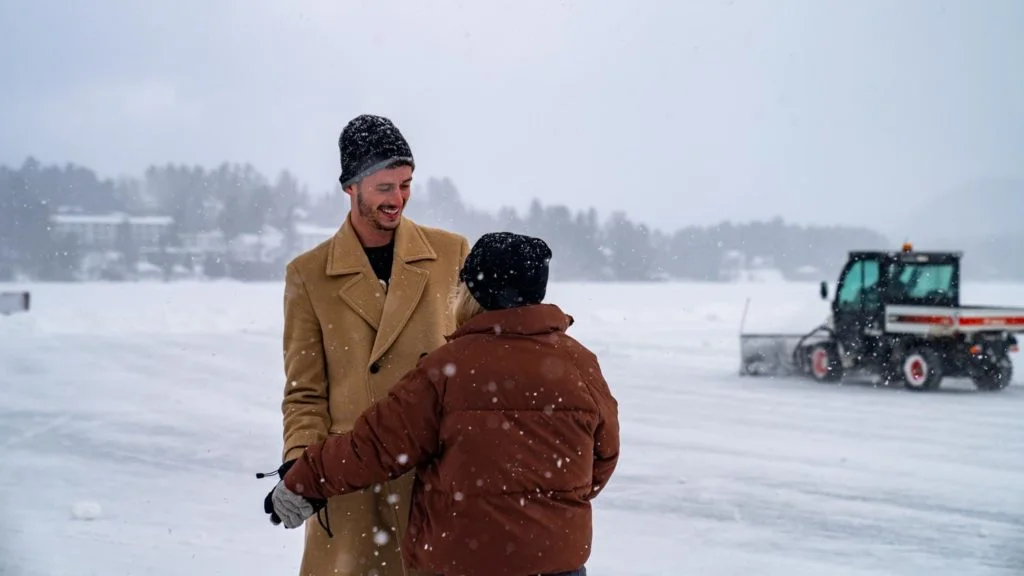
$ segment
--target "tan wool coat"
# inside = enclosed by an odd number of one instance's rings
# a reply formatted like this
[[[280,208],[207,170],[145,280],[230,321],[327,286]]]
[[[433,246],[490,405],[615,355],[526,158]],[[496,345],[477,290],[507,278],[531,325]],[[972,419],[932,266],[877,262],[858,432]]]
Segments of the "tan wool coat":
[[[448,301],[457,282],[457,274],[470,248],[467,239],[456,234],[416,224],[404,217],[396,231],[391,282],[387,287],[377,279],[348,217],[335,236],[291,261],[286,268],[283,347],[286,381],[282,403],[283,421],[283,460],[297,459],[307,446],[335,434],[348,432],[364,410],[387,393],[403,375],[414,368],[421,357],[444,344],[446,336],[455,328]],[[403,566],[400,546],[407,528],[413,473],[365,490],[329,499],[327,508],[307,522],[300,576],[407,576],[419,574]],[[325,523],[334,537],[330,537],[320,523]]]

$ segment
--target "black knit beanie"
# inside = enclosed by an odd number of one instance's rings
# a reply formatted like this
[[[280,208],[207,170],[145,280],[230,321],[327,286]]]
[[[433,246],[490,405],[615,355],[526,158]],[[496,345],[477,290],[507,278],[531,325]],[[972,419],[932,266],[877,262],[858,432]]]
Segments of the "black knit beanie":
[[[460,280],[466,283],[472,295],[485,310],[505,309],[541,303],[545,297],[552,251],[542,239],[507,232],[487,233],[479,238],[467,256],[460,273]]]
[[[372,115],[360,115],[349,122],[342,131],[338,141],[342,173],[339,180],[343,188],[360,180],[366,176],[397,162],[403,162],[415,168],[412,152],[406,140],[396,126],[388,118]]]

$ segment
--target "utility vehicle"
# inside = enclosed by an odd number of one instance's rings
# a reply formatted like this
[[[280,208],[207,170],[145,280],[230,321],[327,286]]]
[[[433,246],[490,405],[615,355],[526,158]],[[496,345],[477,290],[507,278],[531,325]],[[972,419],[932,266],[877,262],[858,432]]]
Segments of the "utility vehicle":
[[[960,305],[960,252],[940,252],[914,251],[911,244],[905,244],[900,252],[852,251],[840,274],[827,321],[807,334],[744,334],[741,323],[741,375],[805,375],[822,382],[838,382],[847,375],[858,372],[871,374],[888,384],[900,383],[912,391],[937,390],[945,377],[971,379],[978,390],[1001,390],[1011,383],[1013,375],[1011,353],[1019,351],[1016,333],[1024,332],[1024,308]],[[820,297],[828,301],[828,282],[821,282]]]

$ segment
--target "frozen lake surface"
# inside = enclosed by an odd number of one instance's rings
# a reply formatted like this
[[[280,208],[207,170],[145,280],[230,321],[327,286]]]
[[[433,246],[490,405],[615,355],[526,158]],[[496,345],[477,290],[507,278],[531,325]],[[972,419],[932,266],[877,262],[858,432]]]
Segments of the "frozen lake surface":
[[[940,392],[921,394],[851,382],[843,385],[739,377],[737,331],[745,297],[753,296],[749,329],[806,331],[825,318],[827,307],[812,284],[555,284],[548,297],[577,319],[570,332],[597,352],[621,409],[622,451],[619,469],[595,506],[595,544],[588,568],[591,576],[712,575],[1024,575],[1024,364],[1017,354],[1015,383],[1001,393],[976,393],[969,384],[949,380]],[[276,468],[280,447],[282,285],[225,283],[32,285],[33,311],[0,319],[0,437],[5,463],[0,490],[0,574],[63,575],[297,574],[302,534],[269,525],[261,503],[273,480],[256,480],[253,473]],[[1024,285],[969,285],[964,288],[965,303],[1024,305]]]

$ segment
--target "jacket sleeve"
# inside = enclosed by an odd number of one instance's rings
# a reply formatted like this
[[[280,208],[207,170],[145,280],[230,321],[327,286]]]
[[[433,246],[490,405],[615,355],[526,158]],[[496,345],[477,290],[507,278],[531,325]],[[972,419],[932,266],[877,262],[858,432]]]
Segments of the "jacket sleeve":
[[[603,375],[596,357],[591,356],[586,363],[585,372],[585,377],[588,381],[598,410],[598,423],[595,430],[594,441],[593,491],[589,498],[595,497],[607,484],[616,468],[619,456],[620,440],[618,414],[618,405]]]
[[[323,499],[360,490],[402,475],[428,460],[439,452],[439,429],[442,409],[438,378],[430,378],[421,361],[420,366],[408,373],[394,385],[387,396],[369,407],[356,421],[351,432],[333,435],[322,442],[309,446],[285,477],[286,486],[295,493],[314,499]]]
[[[307,446],[327,437],[329,428],[328,391],[322,331],[306,287],[294,263],[290,263],[286,269],[284,300],[283,352],[286,381],[281,405],[283,416],[283,461],[296,459]]]

